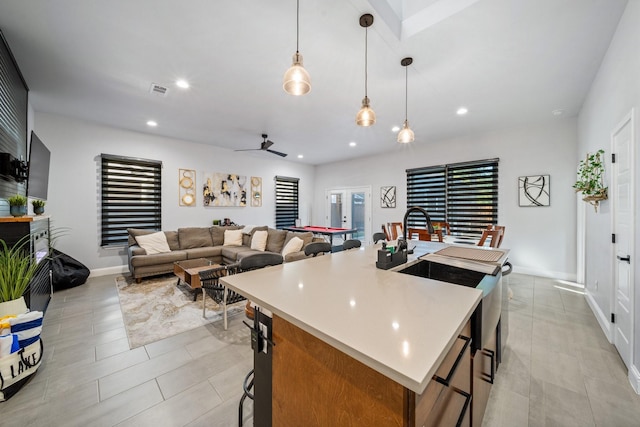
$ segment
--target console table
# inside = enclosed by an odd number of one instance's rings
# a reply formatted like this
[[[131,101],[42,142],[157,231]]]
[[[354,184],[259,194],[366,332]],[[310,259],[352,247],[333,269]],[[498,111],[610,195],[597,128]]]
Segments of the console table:
[[[29,286],[24,295],[25,301],[30,310],[45,312],[51,297],[52,291],[51,263],[49,258],[50,242],[50,222],[48,216],[25,216],[23,217],[0,217],[0,239],[4,240],[8,246],[13,246],[30,236],[27,247],[38,266]]]

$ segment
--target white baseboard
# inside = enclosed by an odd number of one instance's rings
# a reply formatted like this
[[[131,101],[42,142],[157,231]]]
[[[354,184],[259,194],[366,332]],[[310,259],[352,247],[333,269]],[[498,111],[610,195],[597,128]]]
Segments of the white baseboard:
[[[636,366],[632,365],[628,371],[628,376],[632,387],[636,393],[640,395],[640,372]]]
[[[612,331],[611,324],[609,316],[602,311],[596,302],[591,293],[587,288],[585,291],[585,296],[586,300],[595,316],[600,326],[608,340],[611,344],[613,342],[612,335]]]
[[[116,274],[120,274],[129,273],[128,265],[120,265],[122,266],[106,267],[107,268],[92,269],[90,272],[90,276],[96,277],[109,275]]]
[[[535,268],[531,268],[518,266],[514,264],[513,267],[513,272],[516,273],[536,276],[554,279],[564,280],[568,281],[575,282],[578,275],[564,272],[546,271]]]

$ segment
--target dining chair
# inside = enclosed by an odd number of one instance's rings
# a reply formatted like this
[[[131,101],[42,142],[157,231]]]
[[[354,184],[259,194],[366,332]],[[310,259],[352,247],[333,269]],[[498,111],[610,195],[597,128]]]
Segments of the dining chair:
[[[442,229],[435,229],[433,234],[429,233],[427,229],[413,228],[408,228],[408,239],[412,239],[414,235],[417,235],[418,240],[425,241],[434,241],[434,236],[439,242],[443,242],[443,236]]]
[[[502,230],[496,229],[484,229],[481,237],[478,242],[477,246],[485,246],[487,242],[487,239],[489,239],[488,246],[494,248],[498,248],[501,242]]]
[[[450,226],[448,222],[436,221],[432,221],[432,225],[436,228],[442,230],[442,234],[445,235],[451,235],[451,233]]]
[[[354,239],[348,239],[343,242],[343,250],[347,250],[361,247],[362,244],[360,240]]]
[[[375,234],[374,232],[372,239],[374,244],[376,244],[380,241],[384,240],[388,240],[387,239],[386,233],[382,232],[376,232]]]
[[[321,255],[325,253],[331,252],[331,244],[327,242],[312,242],[305,246],[304,251],[305,255],[314,257],[318,255]]]
[[[387,223],[388,235],[388,240],[396,240],[401,236],[403,235],[403,227],[402,222],[389,222],[391,223]]]
[[[495,225],[489,225],[487,228],[491,230],[491,229],[500,231],[500,235],[498,239],[498,242],[496,247],[500,247],[505,234],[506,228],[505,226]]]

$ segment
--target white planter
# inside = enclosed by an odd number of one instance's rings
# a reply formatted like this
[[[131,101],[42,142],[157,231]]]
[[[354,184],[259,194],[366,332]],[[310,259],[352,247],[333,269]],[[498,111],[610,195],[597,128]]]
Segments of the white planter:
[[[24,297],[19,297],[21,298],[5,302],[0,302],[0,317],[8,315],[14,315],[26,313],[29,310],[25,302]]]

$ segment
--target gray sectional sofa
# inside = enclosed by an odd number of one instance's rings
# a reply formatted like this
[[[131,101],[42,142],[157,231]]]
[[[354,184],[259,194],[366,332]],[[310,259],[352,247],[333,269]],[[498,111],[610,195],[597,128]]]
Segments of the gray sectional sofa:
[[[266,226],[254,227],[247,233],[243,233],[241,246],[224,245],[225,230],[238,230],[247,228],[242,226],[213,226],[209,227],[192,227],[180,228],[176,231],[164,231],[170,251],[162,253],[149,254],[136,242],[136,237],[158,232],[154,230],[138,229],[128,229],[129,234],[128,245],[128,261],[130,273],[138,282],[145,277],[173,272],[173,266],[176,261],[199,258],[209,258],[215,263],[228,265],[238,261],[243,257],[262,251],[251,249],[251,242],[255,232],[261,230],[267,230],[268,234],[265,251],[281,254],[284,247],[294,236],[302,239],[303,245],[300,251],[287,254],[284,258],[284,262],[290,262],[306,258],[304,251],[305,246],[314,241],[322,240],[322,238],[313,237],[312,233],[299,233],[283,230],[272,229]]]

